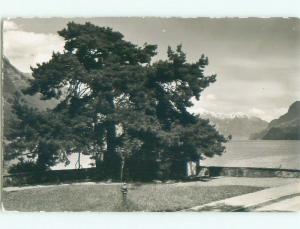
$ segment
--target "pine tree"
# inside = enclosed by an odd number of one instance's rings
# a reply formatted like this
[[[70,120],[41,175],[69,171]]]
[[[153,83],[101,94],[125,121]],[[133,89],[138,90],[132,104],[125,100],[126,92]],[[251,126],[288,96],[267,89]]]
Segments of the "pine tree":
[[[187,63],[185,54],[180,44],[175,51],[168,47],[168,59],[164,61],[159,61],[150,67],[147,77],[146,90],[147,98],[142,104],[149,104],[151,100],[153,102],[148,106],[144,106],[145,111],[145,114],[151,115],[152,121],[152,126],[148,126],[148,131],[138,132],[136,136],[144,136],[143,142],[145,143],[143,150],[139,154],[146,152],[147,157],[144,159],[150,161],[149,156],[162,161],[167,161],[171,162],[171,167],[170,176],[174,178],[183,177],[186,175],[186,165],[188,161],[198,162],[203,156],[211,157],[216,154],[220,155],[225,149],[222,143],[226,142],[226,139],[216,131],[214,127],[210,125],[208,120],[203,120],[198,116],[190,113],[186,110],[193,105],[191,101],[192,98],[199,99],[202,91],[216,80],[216,75],[204,76],[204,69],[208,64],[208,58],[203,55],[196,63]],[[152,164],[154,168],[158,165]]]
[[[24,105],[15,106],[17,115],[24,128],[15,131],[10,137],[12,141],[10,148],[15,150],[16,155],[27,150],[32,156],[37,155],[42,164],[48,167],[60,160],[66,160],[66,155],[73,153],[81,153],[92,155],[96,162],[97,167],[102,171],[105,176],[117,178],[123,177],[125,165],[130,176],[142,179],[152,179],[157,173],[159,161],[170,161],[172,165],[171,176],[176,177],[184,176],[185,164],[188,160],[197,161],[203,156],[212,156],[223,152],[225,139],[205,120],[187,110],[192,105],[191,98],[199,99],[202,91],[215,81],[216,75],[204,76],[204,69],[208,64],[208,59],[203,55],[196,63],[187,63],[185,54],[179,45],[175,51],[168,47],[168,59],[151,63],[152,57],[156,55],[156,46],[147,44],[141,48],[123,39],[123,35],[108,28],[98,27],[89,23],[83,25],[70,22],[66,28],[58,32],[65,40],[65,50],[61,53],[53,53],[51,60],[32,69],[33,77],[28,88],[23,92],[32,95],[40,92],[44,100],[55,98],[60,102],[53,110],[42,112],[28,108]]]
[[[101,28],[88,23],[82,25],[71,22],[66,29],[58,32],[65,40],[65,51],[62,53],[53,53],[52,59],[49,62],[40,64],[36,68],[32,68],[34,78],[31,82],[31,86],[26,92],[30,94],[41,93],[44,99],[57,98],[60,102],[53,112],[58,113],[65,113],[71,119],[77,119],[81,122],[87,122],[92,129],[90,135],[93,146],[91,150],[97,150],[100,152],[94,152],[96,159],[103,158],[103,167],[105,173],[116,177],[119,173],[120,163],[120,157],[116,151],[120,141],[116,135],[116,127],[117,123],[116,116],[116,102],[133,91],[143,76],[143,66],[149,64],[152,57],[155,53],[156,46],[145,44],[143,48],[138,47],[128,42],[123,40],[123,35],[108,28]],[[75,125],[80,125],[83,123],[78,123]]]

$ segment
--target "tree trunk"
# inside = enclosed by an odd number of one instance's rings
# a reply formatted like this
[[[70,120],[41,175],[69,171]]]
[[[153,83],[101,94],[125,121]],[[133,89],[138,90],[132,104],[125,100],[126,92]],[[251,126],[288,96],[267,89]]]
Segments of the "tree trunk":
[[[198,175],[200,171],[200,160],[199,158],[196,162],[196,175]]]
[[[195,174],[195,169],[193,167],[193,162],[192,161],[188,161],[188,165],[189,173],[190,176],[194,176]]]
[[[189,161],[182,159],[184,158],[178,159],[178,158],[173,161],[170,170],[171,168],[171,179],[183,179],[187,177],[187,162]]]
[[[118,143],[117,144],[116,130],[116,126],[113,120],[109,122],[107,122],[106,133],[106,137],[107,149],[104,155],[104,170],[105,174],[104,175],[108,178],[113,178],[117,179],[119,178],[121,163],[121,159],[116,150]],[[113,97],[109,97],[109,102],[111,106],[111,110],[110,113],[113,114],[115,109],[115,106],[113,101]]]
[[[123,182],[124,178],[123,180],[124,176],[124,170],[125,160],[123,157],[121,162],[120,177],[120,181]]]
[[[114,124],[110,123],[107,128],[107,136],[106,134],[107,142],[107,149],[104,155],[104,160],[105,176],[109,177],[110,178],[115,178],[119,177],[120,171],[121,159],[116,150],[117,145],[116,132],[116,128]]]

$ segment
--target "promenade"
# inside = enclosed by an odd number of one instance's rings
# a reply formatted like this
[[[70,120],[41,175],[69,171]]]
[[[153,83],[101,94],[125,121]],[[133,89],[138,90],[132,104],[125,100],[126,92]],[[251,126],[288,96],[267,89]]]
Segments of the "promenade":
[[[248,211],[261,212],[275,212],[273,211],[282,212],[287,212],[300,211],[300,183],[299,181],[280,186],[269,188],[259,191],[230,198],[198,206],[193,207],[183,211],[218,211],[240,211],[244,212]]]

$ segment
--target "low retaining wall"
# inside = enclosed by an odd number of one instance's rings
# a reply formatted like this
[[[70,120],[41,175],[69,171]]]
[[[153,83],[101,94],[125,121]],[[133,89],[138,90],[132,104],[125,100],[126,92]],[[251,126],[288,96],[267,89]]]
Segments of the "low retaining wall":
[[[95,168],[88,168],[84,169],[60,170],[53,170],[36,173],[22,173],[7,175],[3,176],[3,187],[14,186],[19,186],[39,184],[57,184],[66,182],[93,181],[101,180],[101,177],[99,175],[99,171]],[[268,168],[239,167],[229,167],[205,166],[201,166],[199,170],[204,169],[208,170],[208,175],[212,177],[222,176],[241,177],[271,177],[294,178],[300,178],[300,170]]]
[[[292,178],[300,178],[300,170],[288,169],[266,168],[243,167],[229,167],[205,166],[201,166],[201,169],[206,168],[208,169],[210,177],[211,176],[221,176],[242,177],[273,177]]]
[[[3,175],[3,187],[12,186],[32,185],[34,184],[59,183],[68,182],[85,181],[96,180],[100,179],[98,170],[94,168],[88,168],[84,169],[80,169],[62,170],[52,170],[33,173],[19,173],[7,175]]]

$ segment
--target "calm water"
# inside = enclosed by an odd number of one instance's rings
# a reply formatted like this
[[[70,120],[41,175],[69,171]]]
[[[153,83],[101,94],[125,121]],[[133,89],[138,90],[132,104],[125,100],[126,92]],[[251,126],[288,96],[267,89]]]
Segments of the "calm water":
[[[300,169],[300,141],[278,141],[260,140],[250,141],[247,140],[243,141],[232,141],[226,144],[226,152],[221,156],[216,156],[213,158],[209,158],[201,161],[201,165],[213,166],[252,167],[279,168]],[[63,163],[59,164],[51,169],[74,169],[77,157],[74,153],[70,158],[71,163],[66,168]],[[88,156],[82,156],[81,163],[82,167],[85,168],[90,167],[89,163],[92,163]]]
[[[252,141],[246,140],[244,141],[232,141],[226,144],[226,152],[221,156],[217,156],[203,160],[201,164],[211,166],[226,166],[255,167],[278,168],[300,169],[300,141],[275,140],[256,140]]]

